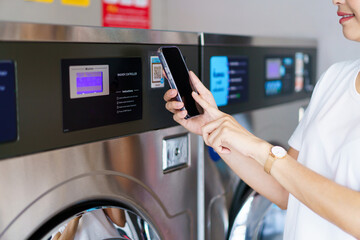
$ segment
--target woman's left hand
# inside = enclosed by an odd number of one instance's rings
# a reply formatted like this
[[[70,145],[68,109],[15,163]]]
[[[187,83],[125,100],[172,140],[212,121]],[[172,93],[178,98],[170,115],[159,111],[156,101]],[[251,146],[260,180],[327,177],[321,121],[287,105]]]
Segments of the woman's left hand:
[[[229,154],[235,152],[239,153],[245,156],[253,158],[257,161],[263,166],[268,157],[269,152],[271,145],[265,141],[257,137],[248,131],[235,120],[232,116],[226,114],[220,118],[205,125],[202,129],[202,133],[205,143],[210,146],[214,148],[214,150],[220,154]]]

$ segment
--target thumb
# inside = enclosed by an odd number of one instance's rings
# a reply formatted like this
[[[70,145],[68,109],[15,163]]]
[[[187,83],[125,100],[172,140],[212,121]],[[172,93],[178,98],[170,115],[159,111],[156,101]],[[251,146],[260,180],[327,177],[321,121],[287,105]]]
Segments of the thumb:
[[[208,91],[206,87],[203,84],[199,78],[198,78],[194,72],[190,71],[189,70],[189,75],[192,83],[194,87],[200,94],[204,94],[207,90]]]
[[[197,93],[194,90],[192,93],[192,96],[197,103],[205,110],[207,110],[210,106],[210,104],[205,100]]]
[[[192,96],[197,103],[202,107],[204,111],[208,112],[210,115],[211,116],[218,118],[221,114],[221,112],[216,108],[210,104],[200,95],[195,92],[192,92]]]

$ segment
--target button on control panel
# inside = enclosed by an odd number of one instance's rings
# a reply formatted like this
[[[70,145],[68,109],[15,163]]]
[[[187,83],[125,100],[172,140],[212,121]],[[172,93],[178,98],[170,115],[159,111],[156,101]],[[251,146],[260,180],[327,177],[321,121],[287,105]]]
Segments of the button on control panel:
[[[165,173],[171,171],[181,168],[186,167],[189,165],[189,138],[188,134],[184,134],[179,136],[179,135],[163,139],[163,170]]]

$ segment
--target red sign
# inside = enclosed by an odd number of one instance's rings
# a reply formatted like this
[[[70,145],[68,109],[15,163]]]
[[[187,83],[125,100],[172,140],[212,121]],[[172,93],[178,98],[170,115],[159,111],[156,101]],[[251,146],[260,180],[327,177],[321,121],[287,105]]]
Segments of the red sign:
[[[150,28],[150,0],[102,0],[103,6],[103,26],[108,27],[136,28],[146,29]]]

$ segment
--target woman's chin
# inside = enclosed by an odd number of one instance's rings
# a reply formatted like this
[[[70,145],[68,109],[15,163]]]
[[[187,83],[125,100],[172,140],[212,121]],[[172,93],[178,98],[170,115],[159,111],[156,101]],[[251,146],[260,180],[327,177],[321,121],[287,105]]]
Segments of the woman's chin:
[[[358,31],[354,31],[354,29],[350,29],[345,27],[343,29],[343,33],[346,39],[347,38],[348,40],[360,42],[360,26],[359,29],[355,29]]]

